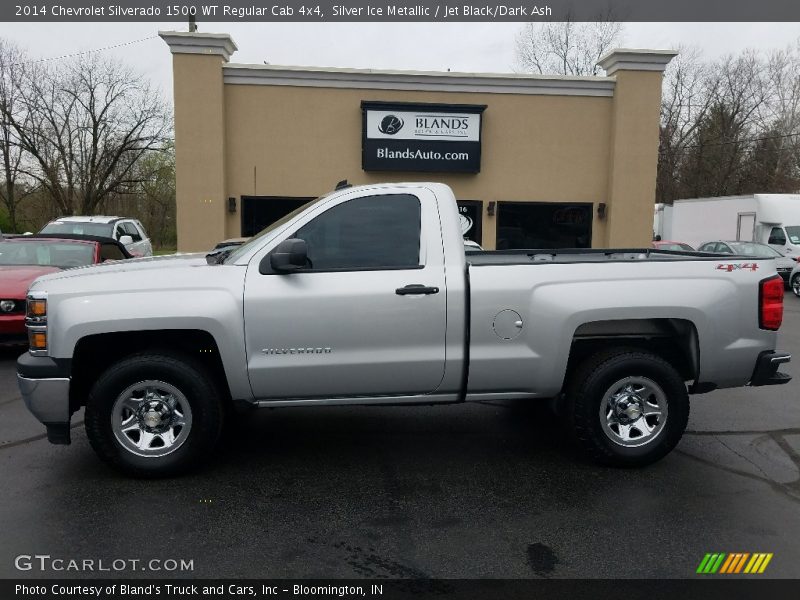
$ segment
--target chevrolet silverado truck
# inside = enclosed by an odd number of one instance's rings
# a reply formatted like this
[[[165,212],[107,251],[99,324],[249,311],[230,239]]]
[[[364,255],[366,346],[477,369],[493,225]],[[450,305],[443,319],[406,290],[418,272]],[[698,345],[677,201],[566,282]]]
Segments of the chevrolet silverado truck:
[[[777,369],[791,357],[775,350],[783,312],[783,284],[773,260],[645,249],[525,250],[465,253],[454,194],[445,184],[417,183],[344,187],[309,203],[276,222],[243,245],[200,255],[146,258],[49,274],[33,282],[26,301],[30,350],[18,359],[18,383],[29,410],[46,426],[49,442],[69,444],[71,415],[85,405],[85,429],[92,447],[102,459],[131,476],[172,475],[203,463],[216,446],[228,409],[339,405],[438,404],[511,399],[548,402],[582,448],[597,461],[616,466],[642,466],[662,458],[676,446],[687,425],[690,395],[722,388],[784,384],[791,378]]]

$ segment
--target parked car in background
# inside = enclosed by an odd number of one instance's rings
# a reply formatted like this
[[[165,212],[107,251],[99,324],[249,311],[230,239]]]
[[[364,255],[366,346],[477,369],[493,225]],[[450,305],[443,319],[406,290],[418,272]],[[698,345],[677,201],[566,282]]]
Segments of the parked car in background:
[[[483,249],[477,242],[464,238],[464,246],[465,252],[476,251],[483,251]]]
[[[42,235],[7,238],[0,241],[0,344],[13,344],[24,343],[27,339],[25,324],[25,311],[26,295],[31,283],[39,276],[69,268],[100,263],[109,260],[120,260],[132,257],[125,247],[112,239],[98,238],[91,236],[66,236]]]
[[[797,264],[796,259],[787,257],[768,245],[756,242],[746,241],[712,241],[701,244],[698,248],[698,251],[705,252],[711,252],[725,254],[733,254],[746,257],[759,258],[774,258],[776,262],[776,267],[778,273],[784,281],[785,285],[789,286],[790,275]]]
[[[793,268],[790,274],[789,281],[790,287],[795,296],[800,297],[800,260]]]
[[[652,242],[652,247],[656,249],[666,250],[681,251],[694,251],[694,249],[691,245],[681,242],[663,240],[662,240]]]
[[[137,220],[114,216],[74,216],[59,218],[45,225],[39,233],[46,234],[70,234],[100,236],[117,240],[126,247],[129,253],[135,257],[152,256],[153,252],[152,244],[141,223]]]
[[[237,238],[232,238],[224,240],[216,244],[213,250],[216,250],[235,246],[239,246],[249,241],[250,237],[241,237]]]
[[[240,246],[250,240],[250,238],[241,237],[239,238],[232,238],[224,240],[216,244],[214,248],[209,252],[207,256],[212,257],[232,252],[236,247]]]
[[[676,200],[672,205],[657,206],[654,221],[655,233],[665,238],[684,240],[691,244],[697,244],[705,239],[734,239],[768,244],[785,256],[800,256],[800,194],[752,194],[746,195]]]

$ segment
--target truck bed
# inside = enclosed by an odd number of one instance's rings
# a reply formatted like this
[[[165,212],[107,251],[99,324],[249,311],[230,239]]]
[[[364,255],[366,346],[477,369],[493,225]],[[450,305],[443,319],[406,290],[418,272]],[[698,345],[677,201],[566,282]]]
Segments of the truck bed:
[[[649,248],[622,248],[618,249],[523,249],[492,251],[466,251],[466,262],[470,265],[475,266],[544,263],[622,262],[655,260],[678,261],[714,260],[740,258],[735,255],[710,253],[706,252],[664,250]],[[747,260],[770,260],[748,257]]]

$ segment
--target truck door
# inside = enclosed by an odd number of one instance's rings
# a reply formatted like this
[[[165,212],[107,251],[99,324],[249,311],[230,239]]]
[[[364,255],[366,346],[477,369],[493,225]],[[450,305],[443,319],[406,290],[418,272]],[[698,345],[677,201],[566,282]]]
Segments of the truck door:
[[[397,193],[382,191],[380,195],[337,198],[298,224],[298,229],[281,236],[275,243],[293,237],[306,241],[309,260],[305,269],[288,274],[259,272],[260,255],[256,255],[247,270],[244,299],[245,329],[249,375],[254,396],[259,399],[332,398],[360,396],[399,396],[425,394],[437,389],[444,374],[446,314],[445,271],[438,210],[434,194],[427,190],[398,188]]]

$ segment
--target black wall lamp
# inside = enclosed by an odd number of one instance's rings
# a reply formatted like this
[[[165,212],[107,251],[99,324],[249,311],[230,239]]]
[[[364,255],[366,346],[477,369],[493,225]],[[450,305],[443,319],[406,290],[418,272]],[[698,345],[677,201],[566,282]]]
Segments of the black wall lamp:
[[[597,213],[598,219],[605,219],[607,212],[607,207],[606,203],[599,203],[597,207]]]
[[[236,204],[236,198],[234,197],[229,197],[228,200],[228,212],[231,213],[235,213],[237,209]]]
[[[488,204],[487,208],[487,212],[488,216],[495,216],[496,201],[490,201]]]

